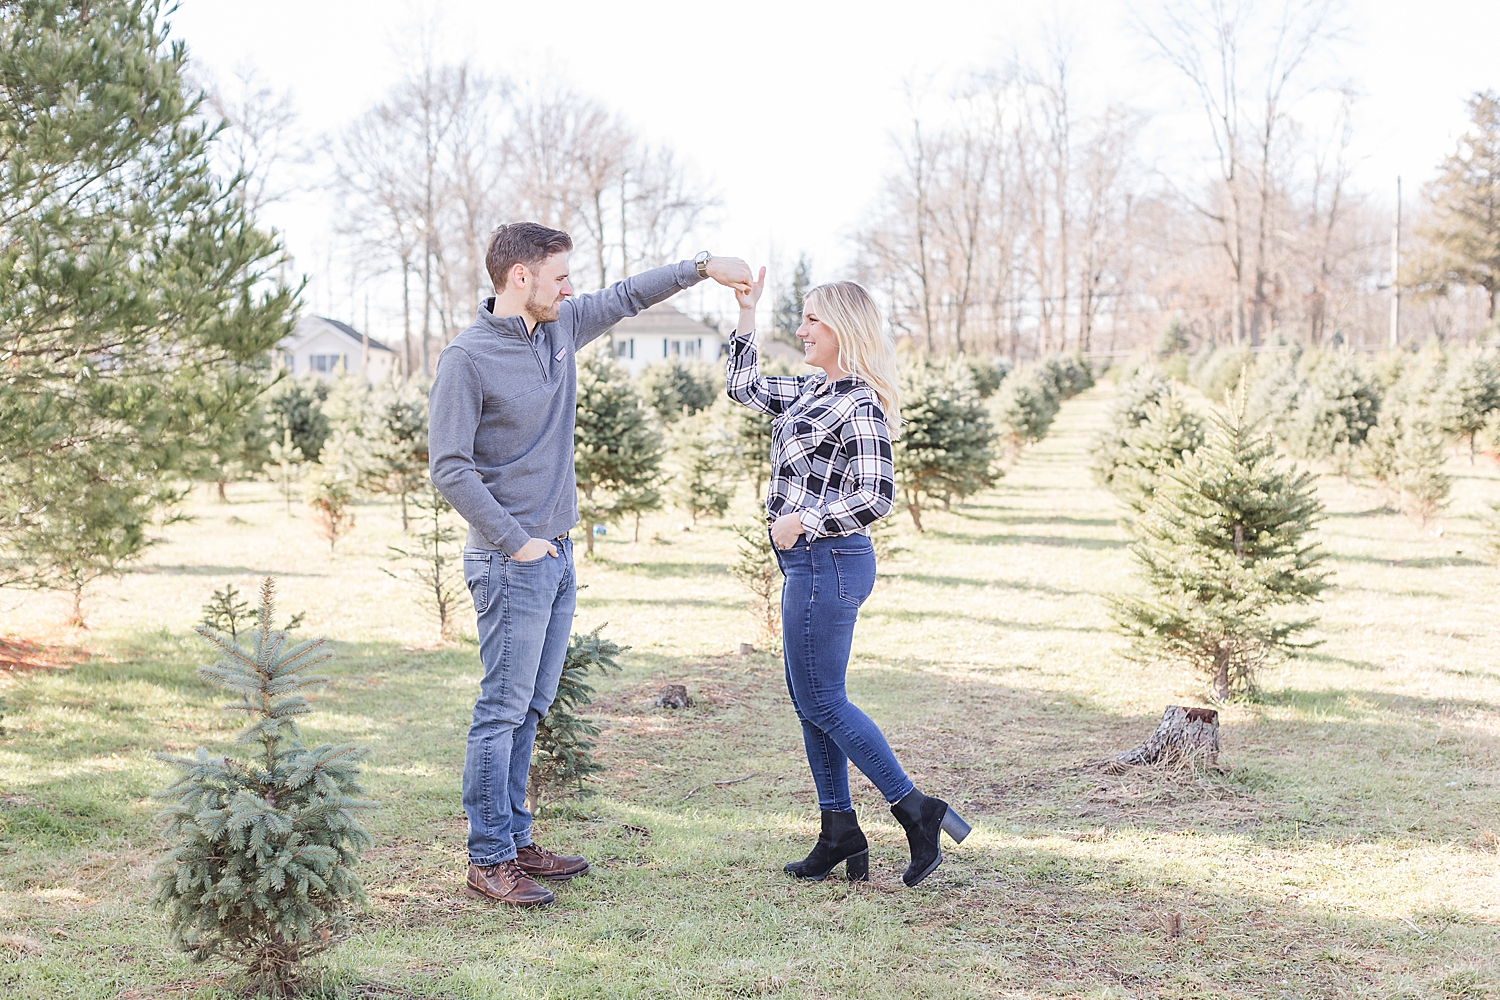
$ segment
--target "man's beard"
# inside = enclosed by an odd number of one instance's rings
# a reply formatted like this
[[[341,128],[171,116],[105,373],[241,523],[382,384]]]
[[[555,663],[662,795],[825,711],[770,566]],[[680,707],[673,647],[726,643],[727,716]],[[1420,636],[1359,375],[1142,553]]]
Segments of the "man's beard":
[[[534,286],[529,295],[524,307],[525,314],[536,324],[556,321],[559,316],[559,302],[555,300],[550,304],[545,306],[541,303],[540,286]]]

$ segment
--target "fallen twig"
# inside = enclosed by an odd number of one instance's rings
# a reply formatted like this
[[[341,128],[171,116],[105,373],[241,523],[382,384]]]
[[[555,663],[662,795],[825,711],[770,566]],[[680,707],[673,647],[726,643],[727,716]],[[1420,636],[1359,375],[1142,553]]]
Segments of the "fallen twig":
[[[1426,938],[1426,933],[1407,916],[1398,914],[1397,917],[1418,933],[1419,937]]]
[[[587,820],[592,823],[601,824],[617,825],[639,835],[648,839],[650,838],[650,831],[645,827],[632,824],[621,821],[600,817],[588,817]]]
[[[741,777],[710,782],[696,786],[680,799],[677,801],[682,802],[693,796],[697,792],[711,785],[717,787],[721,787],[746,781],[753,777],[757,776],[758,772],[753,772]]]

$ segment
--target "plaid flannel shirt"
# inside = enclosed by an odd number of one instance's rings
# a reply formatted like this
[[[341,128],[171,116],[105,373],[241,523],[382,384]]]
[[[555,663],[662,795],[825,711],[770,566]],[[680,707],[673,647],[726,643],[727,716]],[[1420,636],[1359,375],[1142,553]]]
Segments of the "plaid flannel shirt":
[[[771,455],[772,480],[766,504],[769,522],[786,513],[798,512],[807,539],[868,533],[869,525],[892,511],[894,496],[894,472],[888,424],[875,392],[859,378],[850,375],[828,384],[825,374],[763,377],[759,374],[758,354],[751,336],[742,336],[736,331],[731,337],[731,351],[726,368],[727,392],[731,399],[774,416]]]

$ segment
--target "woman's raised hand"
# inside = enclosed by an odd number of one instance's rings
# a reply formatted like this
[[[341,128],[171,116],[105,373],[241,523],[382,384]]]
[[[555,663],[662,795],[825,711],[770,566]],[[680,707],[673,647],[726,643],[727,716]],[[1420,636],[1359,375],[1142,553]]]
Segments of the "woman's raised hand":
[[[759,269],[758,277],[749,285],[749,291],[743,291],[738,288],[735,289],[735,297],[741,309],[754,309],[764,289],[767,271],[764,266]]]

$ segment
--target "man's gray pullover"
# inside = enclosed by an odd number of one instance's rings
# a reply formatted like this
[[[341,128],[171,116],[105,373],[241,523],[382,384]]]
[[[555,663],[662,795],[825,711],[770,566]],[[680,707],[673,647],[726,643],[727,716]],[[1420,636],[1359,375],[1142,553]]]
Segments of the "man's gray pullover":
[[[600,291],[564,300],[557,321],[541,324],[529,335],[522,317],[494,317],[492,297],[480,305],[476,321],[442,351],[430,393],[429,467],[433,483],[470,525],[466,546],[514,555],[531,537],[550,539],[571,529],[578,522],[573,455],[577,386],[575,352],[624,319],[702,280],[690,260],[637,274]]]

